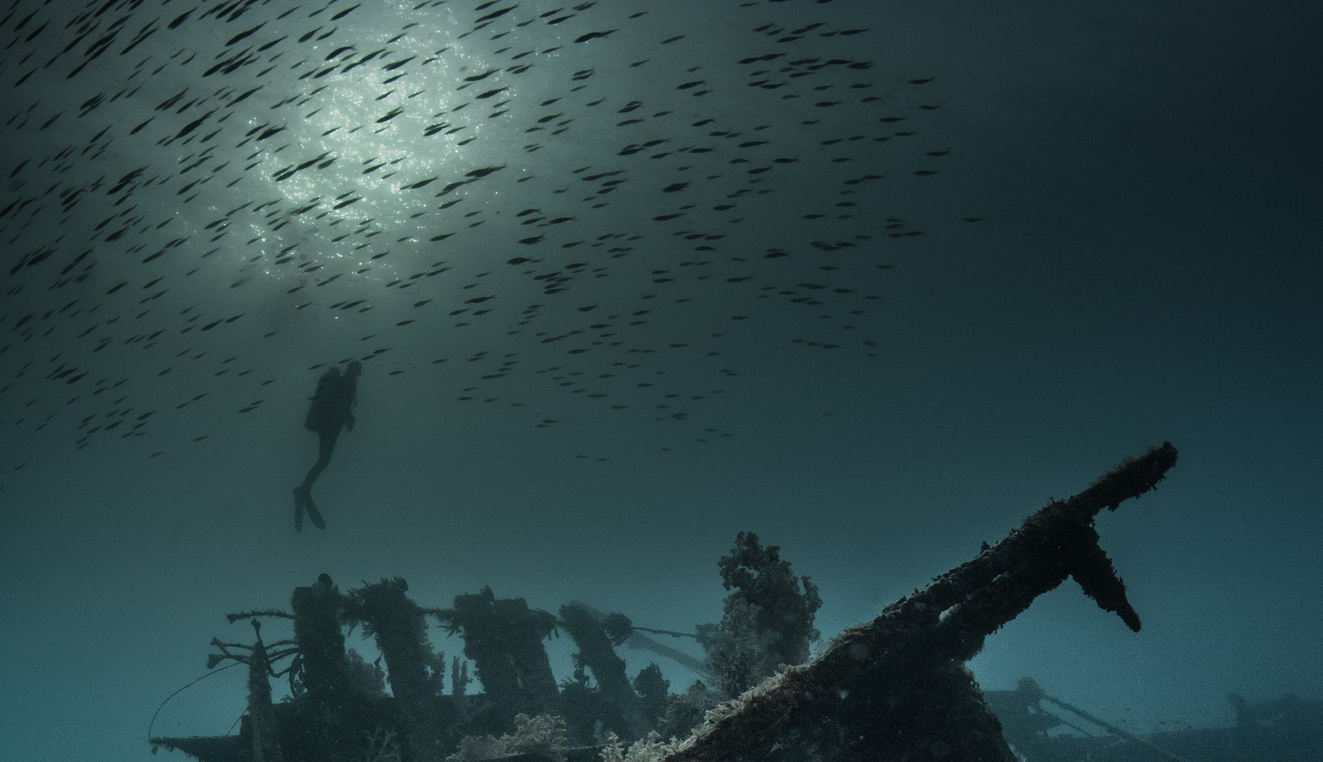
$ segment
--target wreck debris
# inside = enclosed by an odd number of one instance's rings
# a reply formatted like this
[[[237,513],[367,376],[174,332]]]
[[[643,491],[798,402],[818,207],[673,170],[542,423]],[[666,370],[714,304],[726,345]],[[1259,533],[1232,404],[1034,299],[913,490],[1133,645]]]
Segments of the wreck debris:
[[[559,618],[562,626],[573,638],[579,649],[573,658],[577,667],[590,670],[596,679],[605,704],[621,719],[616,723],[617,732],[627,732],[630,741],[644,737],[652,727],[639,695],[635,693],[626,672],[626,663],[616,654],[602,625],[585,606],[568,603],[559,609]],[[624,728],[619,728],[619,722],[623,722]]]
[[[1235,693],[1229,693],[1228,698],[1236,717],[1236,724],[1232,730],[1229,746],[1234,756],[1240,759],[1280,760],[1284,762],[1317,758],[1317,750],[1323,747],[1323,700],[1305,698],[1290,692],[1274,700],[1251,703]]]
[[[293,619],[296,639],[263,645],[260,636],[254,645],[211,641],[219,653],[208,655],[208,670],[227,660],[249,665],[250,710],[242,717],[238,736],[214,737],[148,737],[152,746],[180,750],[206,762],[361,762],[374,749],[386,748],[404,723],[397,701],[363,688],[349,676],[354,664],[346,654],[339,615],[345,602],[328,575],[322,574],[312,586],[295,588],[291,601],[294,614],[270,610],[227,615],[231,624],[245,618],[271,617]],[[264,674],[275,677],[288,676],[293,700],[272,704],[269,683],[263,691]],[[426,725],[430,728],[443,728],[444,711],[440,707]],[[270,666],[290,656],[295,657],[287,668],[274,672]],[[262,660],[269,665],[261,670]]]
[[[587,604],[576,601],[572,604],[585,607],[601,622],[604,630],[614,646],[626,645],[632,649],[645,649],[671,660],[689,669],[704,679],[712,680],[702,660],[659,642],[642,633],[662,634],[677,638],[687,637],[698,641],[699,634],[640,627],[635,626],[629,617],[619,612],[605,614]]]
[[[1021,759],[1027,762],[1073,762],[1084,759],[1105,760],[1112,762],[1188,762],[1192,760],[1263,760],[1283,758],[1272,753],[1262,738],[1242,751],[1235,750],[1237,732],[1231,728],[1195,728],[1188,724],[1185,729],[1152,733],[1142,738],[1045,692],[1033,678],[1025,677],[1018,680],[1015,690],[985,691],[985,698],[1000,719],[1007,740]],[[1106,731],[1108,735],[1098,735],[1045,709],[1043,703],[1053,704]],[[1075,734],[1048,734],[1055,727],[1071,728]],[[1306,744],[1304,748],[1318,748],[1316,744]],[[1304,759],[1299,756],[1288,756],[1284,759]]]
[[[546,611],[530,609],[523,599],[497,599],[490,587],[484,587],[479,593],[456,595],[452,609],[430,611],[447,629],[449,635],[460,634],[464,640],[464,655],[474,663],[476,677],[482,684],[490,707],[485,714],[495,718],[488,724],[494,729],[503,726],[518,713],[534,716],[555,711],[559,705],[556,682],[542,642],[555,628],[555,617]],[[456,666],[455,695],[463,695],[468,675]]]
[[[1029,678],[1021,678],[1015,690],[984,690],[984,699],[997,717],[1003,729],[1004,737],[1019,755],[1023,756],[1049,737],[1048,732],[1055,728],[1066,727],[1083,736],[1090,736],[1088,731],[1047,710],[1041,705],[1042,691],[1037,684]]]
[[[1027,694],[1027,698],[1052,703],[1144,749],[1153,755],[1168,762],[1188,762],[1184,758],[1137,737],[1116,726],[1105,721],[1087,712],[1048,694],[1031,678],[1022,678],[1018,684],[1019,689]]]
[[[345,638],[341,630],[339,614],[343,599],[328,574],[322,573],[314,585],[295,588],[290,602],[293,612],[295,638],[299,653],[293,674],[315,701],[336,706],[349,689],[346,664]]]
[[[249,657],[248,690],[248,716],[251,729],[251,746],[253,762],[282,762],[282,756],[277,734],[278,730],[274,719],[271,688],[268,676],[271,672],[271,666],[264,643],[261,638],[261,622],[254,618],[251,622],[255,632],[256,640]]]
[[[472,680],[468,674],[468,663],[465,659],[462,663],[459,657],[454,657],[452,664],[451,674],[452,678],[452,695],[457,697],[465,695],[468,683]]]
[[[1101,547],[1093,523],[1097,513],[1154,488],[1176,461],[1177,449],[1168,442],[1114,467],[1081,493],[1065,501],[1051,501],[1000,542],[923,589],[886,607],[874,620],[844,630],[812,663],[787,669],[717,711],[684,748],[666,757],[667,762],[842,760],[990,760],[1015,762],[994,716],[988,711],[964,662],[976,655],[987,636],[1022,612],[1038,597],[1072,576],[1103,609],[1116,612],[1132,630],[1139,630],[1139,618],[1126,600],[1124,586]]]
[[[654,664],[630,681],[613,647],[639,637],[628,617],[573,603],[560,609],[560,617],[528,607],[522,599],[497,600],[491,590],[456,597],[452,610],[423,609],[408,598],[404,579],[383,580],[341,596],[327,575],[293,593],[293,615],[271,610],[251,614],[293,618],[296,641],[248,646],[213,642],[220,650],[208,664],[231,658],[250,664],[250,707],[236,738],[151,739],[152,744],[182,749],[206,762],[356,762],[385,752],[411,762],[437,762],[459,747],[475,754],[491,740],[523,760],[547,753],[511,747],[523,734],[555,739],[556,752],[575,762],[599,757],[600,747],[582,746],[608,730],[641,742],[640,752],[672,762],[839,762],[909,760],[1015,761],[965,662],[981,649],[985,637],[1025,610],[1035,598],[1073,576],[1092,599],[1137,631],[1140,623],[1092,525],[1097,513],[1152,489],[1176,461],[1176,450],[1168,443],[1125,461],[1070,500],[1050,502],[994,547],[886,608],[877,618],[841,632],[812,663],[787,666],[730,702],[698,682],[683,694],[673,694]],[[721,566],[729,595],[723,625],[708,629],[759,645],[709,650],[708,667],[731,686],[756,681],[769,657],[783,663],[802,660],[815,633],[812,616],[821,603],[808,578],[793,576],[773,545],[763,549],[755,535],[742,533]],[[445,662],[428,644],[424,614],[434,615],[454,634],[462,634],[485,693],[466,696],[467,675],[457,659],[452,666],[452,695],[442,693]],[[362,675],[366,665],[347,656],[341,627],[361,623],[365,635],[376,635],[394,695],[387,696]],[[557,688],[541,641],[562,626],[578,643],[575,676]],[[298,652],[289,669],[292,699],[272,706],[267,676],[280,676],[269,665]],[[702,726],[687,741],[662,743],[653,731],[665,706],[661,727],[680,736],[707,712]],[[526,726],[512,737],[489,735],[508,731],[517,713]]]
[[[256,639],[253,645],[226,643],[214,638],[211,644],[221,652],[208,656],[208,669],[214,668],[222,661],[230,660],[248,667],[247,684],[248,693],[247,712],[244,716],[244,737],[249,739],[249,758],[254,762],[283,762],[278,735],[278,724],[275,718],[269,676],[281,676],[290,670],[274,672],[273,663],[296,654],[293,641],[283,640],[271,644],[275,650],[269,652],[261,637],[261,622],[255,617],[250,620],[255,632]],[[210,739],[153,739],[153,749],[159,744],[180,749],[197,756],[199,749],[211,749]]]
[[[438,762],[444,758],[445,742],[442,731],[447,724],[438,714],[440,706],[434,699],[440,692],[445,663],[443,657],[436,654],[428,641],[423,610],[405,595],[409,586],[401,576],[352,590],[344,604],[342,617],[352,622],[361,622],[364,634],[374,636],[387,665],[387,676],[406,730],[406,741],[415,762]]]

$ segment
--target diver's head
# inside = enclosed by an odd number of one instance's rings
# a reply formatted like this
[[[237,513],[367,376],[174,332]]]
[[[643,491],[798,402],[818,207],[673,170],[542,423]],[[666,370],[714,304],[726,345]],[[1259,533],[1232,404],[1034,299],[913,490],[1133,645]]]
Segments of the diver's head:
[[[355,360],[348,363],[344,372],[344,377],[351,379],[356,379],[361,373],[362,366],[360,362]]]

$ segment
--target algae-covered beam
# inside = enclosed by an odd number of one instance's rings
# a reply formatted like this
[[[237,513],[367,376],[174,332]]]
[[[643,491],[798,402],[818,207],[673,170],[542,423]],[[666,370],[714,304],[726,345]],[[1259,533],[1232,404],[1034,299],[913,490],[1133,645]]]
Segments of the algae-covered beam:
[[[272,694],[268,677],[272,669],[260,633],[260,621],[254,617],[252,621],[256,637],[249,661],[248,690],[248,728],[253,762],[281,762],[282,757],[277,728],[273,713]]]
[[[630,741],[644,737],[651,728],[638,695],[634,692],[626,673],[626,663],[616,654],[604,629],[586,605],[572,603],[561,607],[559,611],[559,623],[572,637],[579,649],[575,656],[576,662],[592,671],[602,693],[620,712],[627,727],[612,729],[621,735],[627,733]]]
[[[1046,554],[1061,563],[1068,574],[1073,574],[1089,594],[1105,608],[1118,613],[1132,630],[1139,631],[1138,618],[1125,602],[1124,591],[1105,557],[1096,546],[1096,535],[1090,538],[1068,537],[1073,528],[1084,526],[1091,530],[1094,518],[1103,509],[1115,510],[1124,500],[1136,497],[1154,488],[1176,462],[1177,450],[1168,442],[1159,447],[1152,447],[1141,457],[1126,459],[1098,479],[1086,490],[1065,501],[1055,501],[1024,520],[1021,526],[992,548],[986,549],[975,558],[938,578],[921,593],[926,604],[944,610],[964,600],[974,591],[988,584],[1000,575],[1013,571],[1028,559]],[[1053,552],[1050,543],[1067,539],[1073,540],[1062,552]]]
[[[427,610],[444,624],[451,634],[463,633],[465,656],[472,661],[494,715],[500,715],[502,728],[517,712],[532,715],[558,712],[559,696],[555,677],[542,642],[555,629],[555,617],[546,611],[530,609],[523,598],[497,599],[490,587],[484,587],[480,593],[456,595],[452,610]],[[461,695],[468,675],[456,665],[454,685]]]
[[[373,634],[386,663],[387,677],[406,729],[406,741],[412,762],[436,762],[444,758],[444,728],[439,726],[437,696],[440,686],[440,667],[427,636],[423,610],[407,596],[408,586],[404,578],[399,576],[350,591],[345,604],[346,617],[363,623],[364,632]],[[433,678],[428,671],[429,665],[438,670]]]
[[[328,706],[340,706],[349,691],[349,683],[345,668],[347,662],[345,641],[340,622],[340,611],[343,601],[341,594],[328,575],[323,572],[312,586],[294,588],[291,600],[293,614],[295,639],[298,645],[300,664],[299,676],[303,685],[318,703]]]
[[[938,578],[925,589],[886,607],[874,620],[846,629],[811,663],[786,669],[721,709],[683,748],[666,757],[667,762],[712,762],[716,760],[789,760],[811,758],[831,760],[1015,759],[1000,737],[1000,727],[985,705],[963,663],[977,653],[986,637],[1026,609],[1034,599],[1073,575],[1102,608],[1118,613],[1130,628],[1138,631],[1139,619],[1126,600],[1124,586],[1098,544],[1093,517],[1153,488],[1176,462],[1177,451],[1169,442],[1127,459],[1095,481],[1088,489],[1065,501],[1051,501],[995,546],[986,548],[975,558]]]

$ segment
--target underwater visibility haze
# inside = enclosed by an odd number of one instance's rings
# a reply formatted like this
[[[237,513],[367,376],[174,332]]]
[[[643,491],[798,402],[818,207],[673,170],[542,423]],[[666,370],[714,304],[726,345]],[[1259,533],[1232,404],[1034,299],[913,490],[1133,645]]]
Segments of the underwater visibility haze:
[[[1182,455],[1158,489],[1098,519],[1098,532],[1144,625],[1136,634],[1066,582],[991,637],[969,666],[984,689],[1012,689],[1020,677],[1134,735],[1235,724],[1228,697],[1321,700],[1323,380],[1322,10],[1310,3],[774,0],[422,1],[7,0],[0,9],[0,242],[0,758],[146,760],[148,723],[167,695],[204,673],[211,639],[249,641],[251,627],[224,614],[289,606],[291,591],[329,574],[343,591],[399,576],[418,605],[442,609],[485,588],[552,613],[575,600],[649,628],[686,632],[723,618],[721,559],[744,531],[775,547],[820,594],[816,647],[994,544],[1050,500],[1078,493],[1115,463],[1170,440]],[[191,685],[159,709],[155,736],[235,734],[247,704],[242,669]],[[679,637],[688,662],[621,647],[631,676],[655,661],[676,694],[697,680],[704,649]],[[564,630],[545,641],[556,681],[573,680],[575,644]],[[464,647],[432,619],[430,643],[453,659]],[[346,643],[370,663],[380,652],[355,629]],[[266,641],[292,637],[288,622],[266,622]]]

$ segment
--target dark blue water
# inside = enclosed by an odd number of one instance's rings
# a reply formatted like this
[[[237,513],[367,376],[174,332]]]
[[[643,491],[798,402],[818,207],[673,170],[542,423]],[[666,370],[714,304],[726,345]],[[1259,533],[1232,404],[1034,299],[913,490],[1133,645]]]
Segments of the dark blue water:
[[[755,531],[821,589],[816,625],[826,639],[993,544],[1050,499],[1073,495],[1122,458],[1170,439],[1182,456],[1159,490],[1100,518],[1097,527],[1145,626],[1136,635],[1066,582],[992,637],[970,666],[985,689],[1010,689],[1022,677],[1134,734],[1233,724],[1229,691],[1259,702],[1291,693],[1319,700],[1319,493],[1323,313],[1320,309],[1319,11],[1301,3],[1050,4],[722,2],[234,4],[112,1],[104,4],[12,2],[0,12],[3,296],[0,306],[0,660],[0,737],[6,760],[146,759],[146,726],[163,699],[204,672],[210,639],[249,641],[225,613],[288,606],[291,591],[326,571],[346,588],[401,574],[419,605],[442,607],[485,586],[551,611],[576,599],[645,627],[687,631],[722,618],[721,558],[740,531]],[[292,490],[317,458],[317,435],[300,426],[321,373],[360,360],[356,417],[312,491],[327,526],[295,532]],[[238,669],[204,680],[165,704],[153,734],[226,735],[246,708]],[[573,644],[565,636],[546,643],[558,680],[571,678]],[[676,692],[698,676],[675,661],[658,662]],[[463,643],[433,627],[432,644],[455,657]],[[621,649],[632,674],[659,657]],[[371,662],[376,647],[353,632],[348,643]],[[270,621],[265,638],[290,637],[290,627]]]

